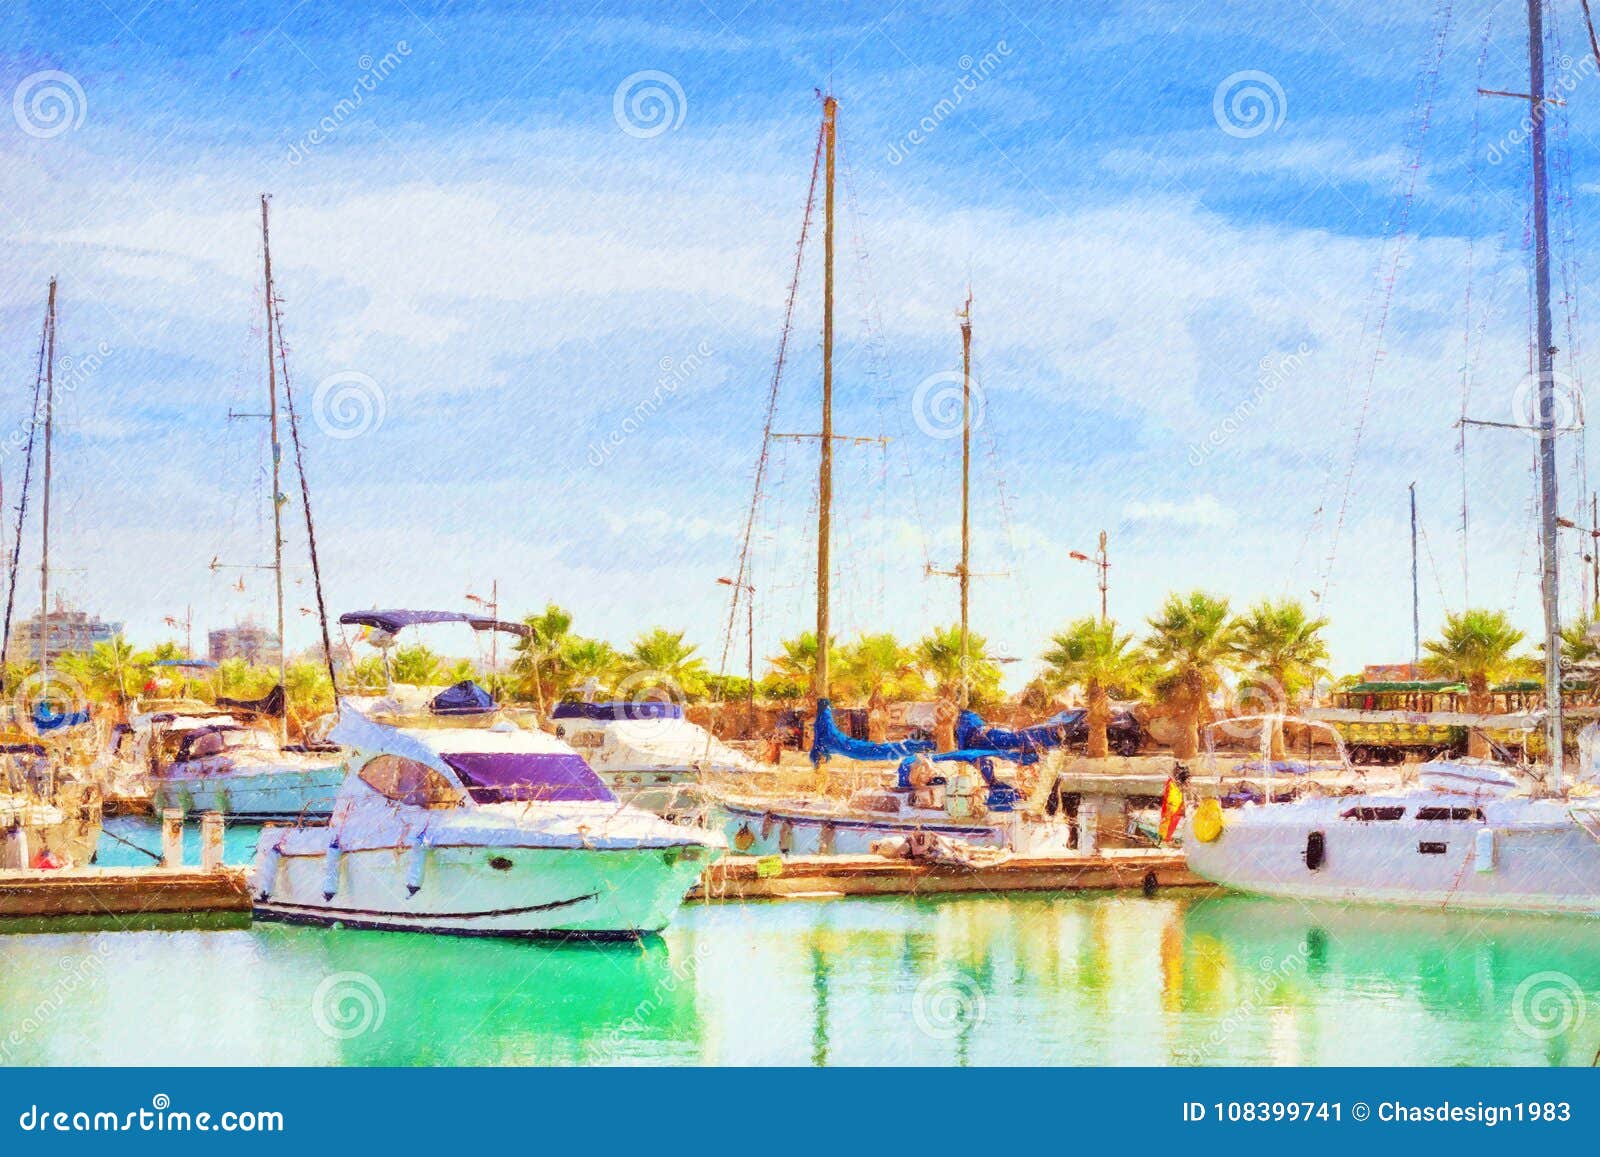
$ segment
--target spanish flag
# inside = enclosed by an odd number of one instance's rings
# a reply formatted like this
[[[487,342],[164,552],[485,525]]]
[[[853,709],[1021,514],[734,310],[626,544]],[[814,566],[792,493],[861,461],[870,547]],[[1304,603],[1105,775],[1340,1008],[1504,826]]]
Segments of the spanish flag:
[[[1175,834],[1184,812],[1185,802],[1182,788],[1175,778],[1169,777],[1162,792],[1162,806],[1158,830],[1160,841],[1164,844],[1170,842]]]

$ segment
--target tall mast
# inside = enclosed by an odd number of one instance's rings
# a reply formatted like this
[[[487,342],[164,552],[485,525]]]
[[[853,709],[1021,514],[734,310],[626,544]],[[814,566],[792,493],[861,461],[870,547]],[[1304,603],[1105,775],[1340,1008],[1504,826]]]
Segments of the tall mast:
[[[1528,0],[1532,172],[1534,206],[1537,368],[1539,373],[1538,410],[1542,565],[1541,589],[1545,626],[1544,654],[1547,719],[1547,745],[1551,760],[1550,791],[1562,790],[1563,746],[1560,652],[1558,532],[1555,408],[1553,372],[1553,341],[1550,300],[1544,62],[1541,0]]]
[[[1420,619],[1417,510],[1415,488],[1416,483],[1412,482],[1409,487],[1410,506],[1411,568],[1413,603],[1413,667],[1420,665]]]
[[[268,217],[268,195],[261,194],[261,205],[266,313],[266,340],[269,375],[269,433],[271,452],[274,553],[273,571],[275,580],[276,622],[278,637],[279,686],[287,693],[284,594],[282,555],[284,539],[282,527],[281,456],[275,352],[274,293],[270,253]],[[279,740],[287,744],[287,709],[279,715]]]
[[[833,430],[832,413],[834,240],[835,192],[836,99],[829,94],[823,102],[823,141],[825,165],[824,278],[822,394],[820,449],[817,578],[817,652],[813,691],[819,701],[827,699],[829,684],[828,657],[830,630],[829,608]]]
[[[971,291],[969,286],[966,302],[960,315],[963,361],[961,555],[958,571],[960,606],[960,707],[965,710],[969,705],[970,693],[969,617],[970,563],[970,481],[971,427],[970,404],[972,327],[971,322]]]
[[[48,663],[49,559],[50,506],[52,471],[53,415],[53,369],[55,354],[57,281],[53,277],[49,284],[47,311],[44,410],[44,456],[40,582],[41,607],[38,632],[39,680],[41,692],[47,691],[49,682]]]

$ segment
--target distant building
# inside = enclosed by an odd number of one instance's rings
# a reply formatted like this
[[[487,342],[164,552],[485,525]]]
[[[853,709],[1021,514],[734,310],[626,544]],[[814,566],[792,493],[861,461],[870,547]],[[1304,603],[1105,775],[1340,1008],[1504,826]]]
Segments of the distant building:
[[[276,663],[280,639],[277,633],[264,627],[246,622],[230,627],[208,631],[208,656],[211,661],[219,663],[229,659],[242,659],[252,664]]]
[[[1393,663],[1389,664],[1369,664],[1363,668],[1363,682],[1371,683],[1378,682],[1408,682],[1422,679],[1423,675],[1418,667],[1410,663]]]
[[[65,654],[90,651],[97,643],[109,642],[122,633],[124,623],[103,621],[97,616],[59,604],[45,618],[41,627],[41,617],[37,615],[13,625],[8,660],[16,662],[34,661],[39,655],[42,634],[46,657],[52,661]]]

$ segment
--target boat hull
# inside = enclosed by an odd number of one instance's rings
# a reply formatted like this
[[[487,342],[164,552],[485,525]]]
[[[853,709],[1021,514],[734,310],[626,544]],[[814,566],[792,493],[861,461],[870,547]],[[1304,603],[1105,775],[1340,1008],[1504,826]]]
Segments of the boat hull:
[[[732,851],[741,855],[830,855],[851,856],[872,854],[872,844],[891,837],[904,837],[914,831],[930,832],[976,846],[1001,848],[1009,845],[1013,817],[1008,813],[1002,821],[962,823],[909,818],[824,815],[780,807],[761,808],[725,803],[719,805],[721,827]]]
[[[429,848],[420,871],[411,863],[412,849],[380,848],[342,853],[331,870],[327,855],[279,855],[264,847],[258,854],[255,914],[260,918],[368,929],[498,937],[578,936],[627,937],[658,932],[668,924],[703,870],[715,857],[713,849],[693,846],[612,849],[450,846]]]
[[[152,806],[157,812],[173,807],[191,815],[215,811],[231,819],[250,821],[284,820],[328,816],[346,775],[342,765],[333,765],[300,769],[241,769],[192,777],[173,776],[157,779],[152,792]]]
[[[595,771],[610,790],[624,803],[666,818],[692,814],[700,805],[700,774],[692,769],[647,769],[609,770],[596,766]]]
[[[1541,818],[1428,822],[1413,820],[1363,821],[1329,810],[1299,814],[1293,805],[1242,808],[1230,813],[1219,838],[1209,843],[1197,841],[1191,828],[1184,833],[1188,865],[1199,876],[1238,892],[1302,900],[1460,910],[1600,914],[1600,841],[1557,807]]]

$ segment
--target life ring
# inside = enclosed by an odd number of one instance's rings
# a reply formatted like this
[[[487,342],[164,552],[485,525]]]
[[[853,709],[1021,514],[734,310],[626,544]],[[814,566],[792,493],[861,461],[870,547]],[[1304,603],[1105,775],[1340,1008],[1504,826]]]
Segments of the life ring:
[[[1220,801],[1215,798],[1209,798],[1200,802],[1196,809],[1192,825],[1193,836],[1200,842],[1209,843],[1216,841],[1222,833],[1224,825]]]

